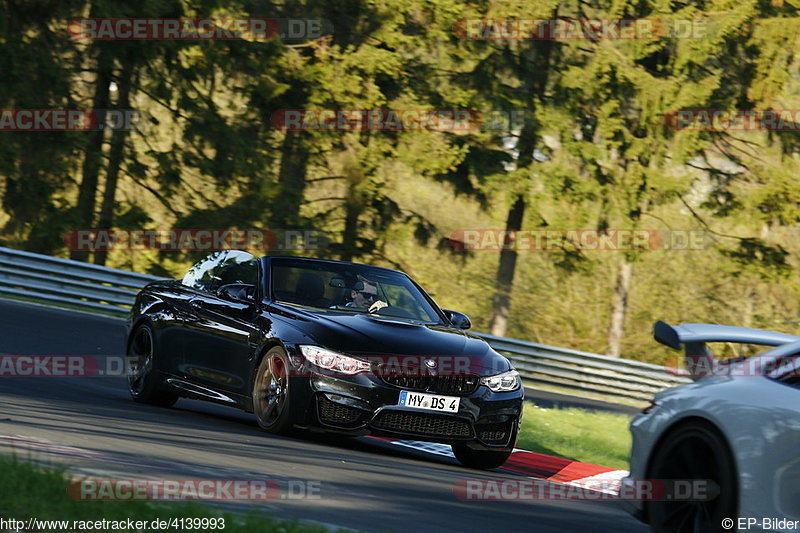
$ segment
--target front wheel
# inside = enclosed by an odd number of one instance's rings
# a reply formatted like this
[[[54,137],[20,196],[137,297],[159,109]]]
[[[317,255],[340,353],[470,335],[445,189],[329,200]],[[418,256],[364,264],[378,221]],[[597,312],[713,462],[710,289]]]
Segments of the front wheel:
[[[253,407],[259,426],[267,432],[275,434],[288,434],[293,426],[289,413],[289,363],[285,351],[279,347],[274,347],[267,352],[262,359],[257,370],[253,386]]]
[[[723,529],[723,518],[736,518],[737,512],[738,486],[732,457],[727,443],[717,430],[705,423],[688,423],[670,433],[654,453],[649,470],[649,478],[659,480],[683,480],[711,482],[717,486],[718,495],[696,500],[676,500],[669,495],[657,500],[646,503],[646,510],[653,533],[728,532],[736,529]]]
[[[132,336],[128,346],[128,356],[131,361],[131,365],[128,375],[129,392],[133,400],[137,402],[166,407],[172,406],[178,399],[177,394],[164,390],[155,365],[157,353],[154,334],[151,326],[144,324],[136,329]]]

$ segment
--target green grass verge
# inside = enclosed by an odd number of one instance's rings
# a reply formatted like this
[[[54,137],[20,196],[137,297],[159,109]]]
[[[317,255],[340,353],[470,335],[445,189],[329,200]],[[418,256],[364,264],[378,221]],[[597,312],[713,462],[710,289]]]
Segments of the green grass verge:
[[[31,518],[42,520],[77,521],[96,521],[104,519],[110,521],[146,521],[148,525],[157,519],[163,520],[186,518],[225,518],[224,529],[215,530],[226,533],[251,533],[263,531],[282,533],[329,533],[329,529],[322,525],[278,520],[259,512],[240,514],[219,510],[211,506],[197,503],[177,502],[113,501],[77,501],[67,495],[67,488],[71,478],[62,470],[50,470],[11,456],[0,455],[0,471],[3,475],[3,481],[0,485],[0,517],[7,519],[25,520]],[[54,528],[49,531],[79,531],[71,526],[66,528]],[[213,529],[200,527],[193,531],[211,531]],[[161,529],[165,531],[177,531],[177,529]]]
[[[631,417],[626,415],[591,411],[573,408],[561,409],[545,409],[526,402],[522,424],[517,444],[518,448],[536,452],[619,469],[628,469],[628,465],[631,439],[628,427]]]

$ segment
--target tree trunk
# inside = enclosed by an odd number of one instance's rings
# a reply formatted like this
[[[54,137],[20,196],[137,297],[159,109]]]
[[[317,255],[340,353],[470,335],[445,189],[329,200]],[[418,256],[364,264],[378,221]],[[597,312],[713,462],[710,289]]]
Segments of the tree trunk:
[[[88,132],[89,138],[84,157],[82,175],[77,204],[76,229],[91,229],[94,222],[99,174],[101,170],[105,129],[99,127],[96,131]],[[106,47],[101,45],[98,52],[97,67],[97,76],[92,104],[95,113],[109,108],[109,95],[112,72],[113,59]],[[70,259],[84,261],[88,259],[89,251],[71,250]]]
[[[621,349],[621,344],[624,332],[624,325],[628,303],[628,299],[632,276],[633,264],[623,257],[620,265],[613,296],[611,317],[608,335],[608,347],[605,355],[612,357],[620,357]]]
[[[124,127],[112,131],[111,143],[103,197],[98,225],[99,229],[111,229],[114,222],[115,199],[119,173],[124,157],[125,142],[129,133]],[[124,64],[119,78],[118,85],[119,96],[115,107],[123,111],[130,109],[130,95],[134,70],[133,60],[127,59]],[[105,265],[107,258],[108,252],[104,250],[95,251],[94,262],[99,265]]]
[[[345,223],[342,236],[341,250],[339,254],[339,259],[343,261],[352,261],[357,254],[358,220],[361,214],[363,207],[358,190],[359,181],[350,181],[345,202]]]
[[[500,254],[500,262],[496,277],[496,289],[493,296],[490,323],[490,334],[498,336],[505,336],[507,329],[507,325],[511,301],[511,294],[515,272],[517,256],[517,252],[511,249],[507,250],[503,249]],[[519,231],[522,226],[526,205],[525,196],[518,195],[508,214],[506,225],[506,231]]]
[[[522,55],[522,78],[529,91],[528,98],[531,106],[518,140],[516,148],[519,154],[516,163],[517,170],[527,168],[535,163],[534,154],[538,140],[538,125],[535,120],[536,107],[543,97],[547,85],[553,45],[552,41],[533,41],[528,53]],[[516,268],[517,252],[513,250],[501,249],[500,260],[496,276],[496,286],[492,301],[489,328],[491,334],[502,337],[506,335],[511,303],[511,297]],[[525,192],[518,194],[507,215],[506,232],[521,230],[526,208]],[[552,14],[554,19],[557,15],[557,6]]]
[[[287,131],[281,150],[281,160],[278,181],[281,188],[281,204],[278,209],[271,214],[271,221],[273,229],[280,230],[298,226],[301,222],[300,212],[304,196],[306,182],[307,164],[309,155],[308,134],[303,131]]]

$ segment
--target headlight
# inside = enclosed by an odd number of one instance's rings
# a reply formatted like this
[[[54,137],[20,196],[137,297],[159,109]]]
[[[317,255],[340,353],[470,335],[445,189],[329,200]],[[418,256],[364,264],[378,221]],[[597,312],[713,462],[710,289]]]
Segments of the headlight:
[[[481,384],[488,387],[495,392],[507,392],[517,390],[521,385],[521,379],[518,372],[514,370],[492,376],[484,377],[480,380]]]
[[[369,362],[351,357],[323,348],[317,346],[301,345],[300,350],[304,357],[313,364],[323,369],[348,375],[353,375],[362,372],[371,370]]]

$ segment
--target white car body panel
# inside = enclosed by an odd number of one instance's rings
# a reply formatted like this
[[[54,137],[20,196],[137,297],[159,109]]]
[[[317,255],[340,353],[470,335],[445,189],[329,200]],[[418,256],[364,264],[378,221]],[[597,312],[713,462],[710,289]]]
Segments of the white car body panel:
[[[648,462],[660,438],[677,424],[690,418],[700,418],[714,425],[726,439],[733,453],[739,486],[739,519],[756,519],[756,526],[750,525],[749,531],[759,531],[764,519],[783,519],[800,521],[800,387],[798,383],[786,384],[760,374],[764,371],[771,376],[770,369],[780,356],[800,353],[800,345],[792,335],[773,334],[762,344],[773,345],[777,341],[785,339],[787,343],[763,354],[732,365],[717,373],[726,374],[701,377],[694,383],[679,386],[658,393],[649,412],[635,417],[630,426],[633,438],[630,465],[630,479],[646,479]],[[747,342],[758,340],[758,336],[742,334],[733,330],[757,331],[718,325],[739,339],[748,338]],[[640,518],[644,506],[642,502],[627,502],[626,507]],[[683,332],[696,336],[691,340],[681,337],[681,342],[695,342],[698,328],[685,327]],[[784,529],[766,528],[771,531],[800,531],[799,522]],[[702,342],[717,340],[712,334],[705,334]],[[797,358],[792,358],[792,367],[797,368]],[[680,325],[675,330],[681,335]]]

